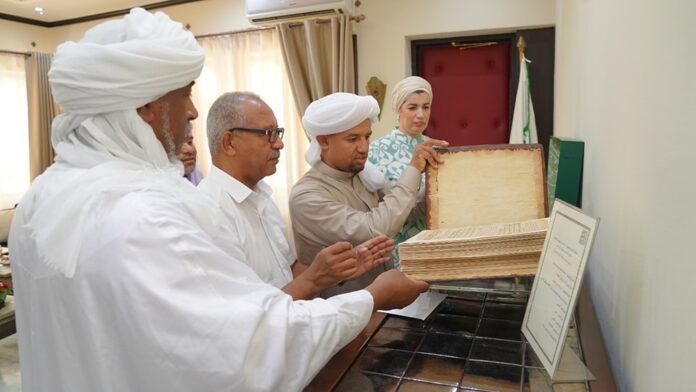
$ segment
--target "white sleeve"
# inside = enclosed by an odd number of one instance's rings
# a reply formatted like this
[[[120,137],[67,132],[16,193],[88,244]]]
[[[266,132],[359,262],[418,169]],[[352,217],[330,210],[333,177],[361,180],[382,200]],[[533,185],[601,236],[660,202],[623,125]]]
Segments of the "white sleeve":
[[[139,195],[119,205],[107,215],[95,236],[108,242],[91,250],[90,260],[100,260],[92,273],[95,299],[111,307],[112,318],[125,320],[106,327],[119,341],[128,342],[129,357],[133,362],[130,377],[143,380],[143,385],[157,385],[156,390],[301,390],[337,351],[351,340],[367,325],[373,308],[373,298],[365,289],[325,300],[296,301],[280,290],[262,282],[250,268],[221,250],[213,238],[199,229],[175,201]]]

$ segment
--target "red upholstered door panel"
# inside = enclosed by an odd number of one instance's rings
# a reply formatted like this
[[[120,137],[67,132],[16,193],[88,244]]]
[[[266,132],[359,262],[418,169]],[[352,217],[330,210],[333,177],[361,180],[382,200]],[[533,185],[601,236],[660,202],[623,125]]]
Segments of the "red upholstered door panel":
[[[510,46],[509,42],[500,42],[494,45],[462,50],[451,46],[420,47],[419,60],[420,75],[429,81],[433,88],[434,99],[429,126],[425,133],[430,137],[447,140],[452,145],[500,144],[508,142],[509,122]]]

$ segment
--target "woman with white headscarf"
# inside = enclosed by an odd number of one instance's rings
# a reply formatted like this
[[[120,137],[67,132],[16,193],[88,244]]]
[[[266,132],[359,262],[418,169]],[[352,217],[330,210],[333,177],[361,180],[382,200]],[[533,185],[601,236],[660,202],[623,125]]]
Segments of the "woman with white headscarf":
[[[368,155],[369,161],[379,168],[384,175],[387,181],[394,182],[400,177],[405,168],[410,162],[416,146],[429,138],[423,134],[429,122],[433,94],[430,82],[418,76],[410,76],[397,83],[392,92],[392,108],[397,115],[398,127],[394,129],[387,135],[375,140],[371,143]],[[424,218],[420,216],[406,221],[402,229],[394,238],[397,245],[426,228]],[[395,267],[399,266],[396,249],[392,257]],[[425,176],[423,175],[421,187],[421,193],[425,189]],[[419,199],[423,199],[420,193]]]

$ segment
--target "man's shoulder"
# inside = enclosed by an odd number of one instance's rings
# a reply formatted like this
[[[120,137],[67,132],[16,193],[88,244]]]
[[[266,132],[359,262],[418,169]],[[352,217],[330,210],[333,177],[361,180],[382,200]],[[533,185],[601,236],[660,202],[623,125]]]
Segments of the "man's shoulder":
[[[135,220],[188,219],[185,203],[182,199],[178,198],[167,192],[159,191],[154,189],[134,191],[124,195],[114,202],[110,214],[103,216],[107,219],[109,218],[117,220],[127,217],[131,220]]]
[[[209,190],[218,189],[222,187],[222,180],[220,170],[213,165],[210,168],[208,175],[203,178],[200,182],[196,188],[204,190]]]
[[[295,193],[297,191],[302,191],[316,187],[326,181],[324,177],[319,171],[314,168],[312,168],[302,176],[295,184],[292,189],[291,193]]]
[[[198,192],[214,199],[217,199],[220,192],[222,192],[222,188],[221,184],[215,180],[213,176],[209,176],[205,178],[198,184],[197,189]]]

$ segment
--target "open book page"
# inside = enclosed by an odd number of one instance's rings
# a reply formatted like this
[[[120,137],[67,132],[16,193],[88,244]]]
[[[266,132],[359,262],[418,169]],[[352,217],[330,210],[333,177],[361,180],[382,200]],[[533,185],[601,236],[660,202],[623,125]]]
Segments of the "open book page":
[[[546,188],[543,150],[540,145],[495,145],[493,146],[473,146],[451,148],[439,155],[445,162],[436,168],[429,167],[427,173],[426,206],[426,227],[430,229],[447,229],[504,222],[516,222],[546,217]]]
[[[425,230],[412,238],[407,242],[412,244],[438,242],[454,240],[473,240],[486,238],[507,237],[523,234],[545,233],[548,227],[548,218],[542,218],[521,222],[517,222],[465,227],[461,228],[451,229]]]

